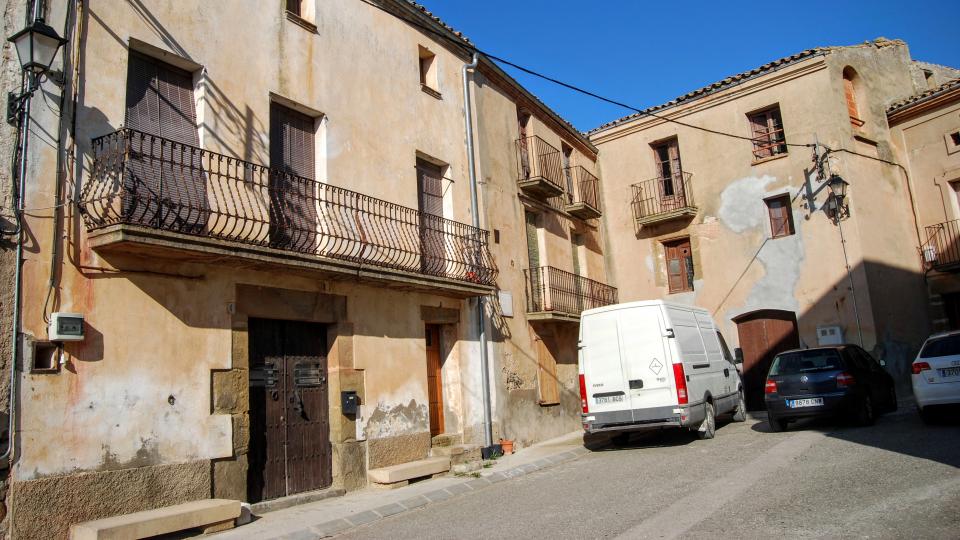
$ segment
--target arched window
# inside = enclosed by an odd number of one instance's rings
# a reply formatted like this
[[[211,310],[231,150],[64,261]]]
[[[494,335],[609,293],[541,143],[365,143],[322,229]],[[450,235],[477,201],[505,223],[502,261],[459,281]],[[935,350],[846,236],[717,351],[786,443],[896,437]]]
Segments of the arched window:
[[[857,102],[857,87],[859,83],[859,78],[854,69],[848,66],[843,71],[843,80],[849,118],[852,125],[858,128],[864,125],[864,121],[860,117]]]

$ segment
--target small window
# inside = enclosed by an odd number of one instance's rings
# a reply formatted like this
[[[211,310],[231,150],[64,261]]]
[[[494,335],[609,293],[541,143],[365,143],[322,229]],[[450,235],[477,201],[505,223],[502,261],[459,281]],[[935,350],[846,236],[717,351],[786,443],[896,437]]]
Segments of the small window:
[[[664,243],[669,293],[673,293],[693,291],[694,269],[691,246],[689,238],[682,239]]]
[[[960,151],[960,131],[953,131],[955,132],[946,133],[944,136],[948,154],[952,154]]]
[[[286,0],[286,8],[287,12],[291,13],[299,17],[303,16],[302,8],[303,8],[302,4],[303,0]]]
[[[928,89],[932,89],[936,87],[934,75],[932,71],[928,70],[923,70],[923,73],[926,85]]]
[[[436,55],[424,47],[419,45],[419,62],[420,80],[421,88],[426,92],[436,97],[440,97],[437,73],[437,64]]]
[[[853,127],[858,128],[862,127],[865,123],[860,117],[860,113],[858,107],[857,87],[859,83],[859,77],[853,68],[848,67],[843,70],[843,79],[846,103],[850,122]]]
[[[759,160],[787,153],[787,149],[781,113],[778,105],[763,110],[749,114],[748,119],[752,130],[753,152],[754,160]]]
[[[773,238],[777,238],[794,234],[794,225],[792,217],[791,204],[790,196],[786,194],[765,200],[768,209],[768,213],[771,227],[771,233]]]

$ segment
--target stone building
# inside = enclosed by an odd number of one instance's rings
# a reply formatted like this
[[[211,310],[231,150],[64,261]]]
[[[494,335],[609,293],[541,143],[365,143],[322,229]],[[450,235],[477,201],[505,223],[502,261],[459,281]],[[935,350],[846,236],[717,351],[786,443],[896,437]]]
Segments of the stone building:
[[[404,0],[236,2],[228,9],[211,2],[52,0],[39,3],[40,15],[68,40],[32,101],[26,178],[17,402],[7,524],[19,538],[62,537],[70,523],[214,496],[255,502],[321,489],[355,489],[365,486],[372,471],[413,462],[443,471],[451,465],[436,445],[460,445],[469,457],[486,443],[480,324],[488,341],[492,440],[507,436],[521,446],[577,428],[576,323],[581,309],[616,301],[616,290],[606,284],[595,146],[486,57],[468,73],[473,122],[466,126],[462,67],[472,61],[470,42],[418,5]],[[466,127],[474,135],[479,228],[474,225]],[[19,29],[32,2],[16,1],[5,12],[5,36]],[[82,316],[82,340],[56,335],[58,321],[73,323]],[[4,149],[9,152],[17,129],[4,130]],[[8,44],[3,68],[17,64]]]
[[[886,115],[889,104],[958,75],[958,71],[912,60],[905,42],[880,39],[860,45],[811,49],[727,78],[663,104],[598,127],[588,134],[598,149],[604,181],[603,198],[609,269],[623,301],[655,297],[709,308],[729,343],[738,343],[743,352],[748,405],[761,406],[766,368],[774,353],[785,348],[840,342],[859,343],[879,357],[902,382],[919,342],[927,333],[924,280],[916,252],[923,234],[911,209],[911,191],[906,177],[897,164]],[[828,185],[835,174],[849,185],[840,206]]]
[[[887,111],[893,145],[898,159],[908,173],[913,191],[914,210],[918,217],[922,240],[920,253],[929,294],[929,314],[933,331],[960,330],[960,282],[956,273],[960,270],[960,172],[960,79],[954,79],[940,85],[931,80],[931,89],[892,104]]]

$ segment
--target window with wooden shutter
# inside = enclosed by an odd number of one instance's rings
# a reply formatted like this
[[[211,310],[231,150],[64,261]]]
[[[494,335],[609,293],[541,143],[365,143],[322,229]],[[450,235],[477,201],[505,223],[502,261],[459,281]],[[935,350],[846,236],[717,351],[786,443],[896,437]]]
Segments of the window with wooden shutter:
[[[790,195],[783,195],[764,200],[768,208],[768,212],[771,228],[771,233],[773,238],[788,236],[794,234],[794,227],[791,208]]]
[[[421,261],[422,272],[432,275],[443,275],[446,268],[443,222],[443,167],[421,159],[416,159],[418,199],[420,213]]]
[[[689,238],[664,243],[665,256],[667,269],[668,289],[670,293],[693,291],[694,271],[691,246]]]
[[[126,105],[124,126],[132,130],[130,156],[124,179],[126,191],[122,202],[125,218],[130,222],[191,234],[201,233],[205,227],[209,211],[205,178],[200,157],[192,74],[132,50],[128,62]]]
[[[857,91],[856,84],[857,74],[852,68],[848,67],[843,70],[843,78],[844,90],[848,113],[851,124],[857,128],[862,127],[865,123],[860,117],[857,101]]]
[[[544,336],[544,339],[536,339],[537,349],[538,369],[537,373],[538,389],[538,398],[539,404],[544,406],[559,404],[560,398],[560,387],[557,372],[557,364],[556,360],[545,340],[550,336]]]
[[[286,10],[291,13],[299,17],[302,17],[302,0],[286,0]]]
[[[782,119],[779,106],[774,106],[763,110],[748,114],[753,145],[753,152],[754,160],[759,160],[787,153],[787,148],[784,132]]]
[[[317,183],[315,179],[315,118],[272,101],[270,109],[270,196],[271,200],[270,231],[270,245],[303,252],[311,252],[316,249],[318,220],[317,211]]]

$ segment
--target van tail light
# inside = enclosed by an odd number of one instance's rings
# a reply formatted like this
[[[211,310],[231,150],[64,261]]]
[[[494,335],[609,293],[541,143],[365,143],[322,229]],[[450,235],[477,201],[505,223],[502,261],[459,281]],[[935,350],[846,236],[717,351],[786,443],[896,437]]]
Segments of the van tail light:
[[[585,378],[584,374],[579,374],[579,386],[581,401],[582,412],[585,414],[589,412],[586,387],[585,382]]]
[[[837,386],[843,388],[848,387],[853,385],[855,381],[854,377],[850,374],[846,372],[842,372],[836,376]]]
[[[683,405],[688,403],[688,396],[685,375],[682,362],[673,364],[673,369],[678,400],[678,404]]]
[[[767,379],[765,383],[765,389],[764,387],[765,394],[774,394],[778,392],[777,382],[771,379]]]
[[[911,367],[912,367],[912,374],[916,375],[920,373],[925,370],[931,370],[931,366],[926,362],[914,362]]]

